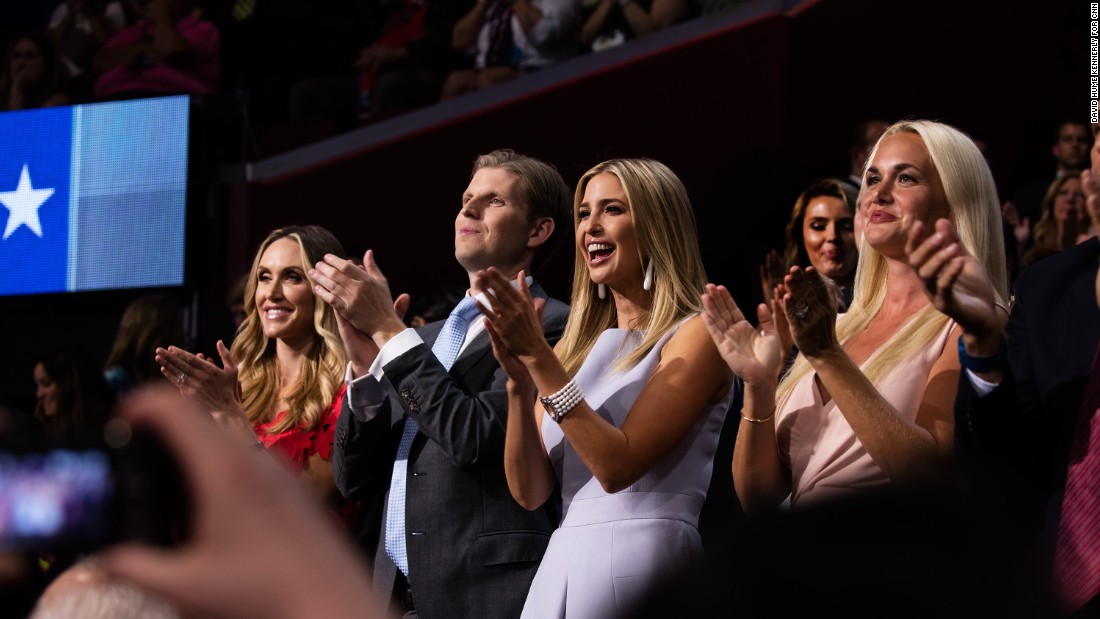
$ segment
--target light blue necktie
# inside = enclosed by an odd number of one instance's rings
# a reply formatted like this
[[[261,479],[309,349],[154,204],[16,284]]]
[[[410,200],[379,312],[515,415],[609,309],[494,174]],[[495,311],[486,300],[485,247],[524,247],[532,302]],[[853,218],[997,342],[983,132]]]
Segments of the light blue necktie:
[[[408,576],[408,565],[405,529],[405,516],[407,465],[410,448],[417,431],[417,424],[412,417],[407,415],[392,472],[386,520],[385,550],[402,573]],[[473,296],[465,296],[448,317],[433,346],[432,351],[444,367],[449,370],[457,357],[466,335],[469,323],[479,313]]]

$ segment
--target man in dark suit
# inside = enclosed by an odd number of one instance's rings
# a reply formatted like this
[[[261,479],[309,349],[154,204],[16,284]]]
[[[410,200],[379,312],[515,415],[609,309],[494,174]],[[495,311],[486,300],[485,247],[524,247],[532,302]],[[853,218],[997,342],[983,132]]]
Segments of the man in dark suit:
[[[1055,558],[1061,525],[1069,505],[1063,502],[1070,463],[1081,459],[1070,455],[1075,434],[1088,433],[1088,417],[1096,413],[1097,403],[1083,404],[1100,343],[1100,281],[1097,277],[1100,258],[1100,242],[1094,238],[1036,263],[1020,275],[1010,316],[995,305],[988,275],[957,241],[950,224],[941,219],[933,236],[916,229],[910,243],[910,261],[925,281],[937,307],[955,319],[965,330],[960,342],[960,360],[963,367],[956,404],[956,452],[983,506],[996,512],[999,519],[1009,519],[1018,542],[1037,597],[1045,597]],[[1094,221],[1100,223],[1100,153],[1094,147],[1092,172],[1085,175],[1088,210]],[[1100,602],[1095,596],[1081,608],[1081,600],[1070,601],[1055,584],[1054,601],[1074,616],[1096,616]]]
[[[497,363],[476,306],[464,299],[448,319],[414,330],[405,328],[397,309],[406,303],[405,294],[395,302],[369,250],[362,266],[330,256],[310,274],[318,284],[318,294],[336,310],[349,358],[349,394],[337,428],[332,461],[337,486],[346,497],[382,507],[379,540],[374,563],[376,591],[393,591],[394,604],[408,615],[435,617],[517,618],[550,535],[560,519],[560,498],[529,512],[514,501],[507,487],[502,461],[507,414],[506,376]],[[477,272],[492,266],[512,278],[540,267],[559,238],[569,235],[573,200],[563,180],[551,165],[507,151],[495,151],[477,159],[455,223],[455,255],[470,277],[472,290]],[[556,342],[564,328],[569,308],[531,282],[531,293],[546,300],[541,318],[547,339]],[[472,311],[458,327],[451,321],[472,304]]]

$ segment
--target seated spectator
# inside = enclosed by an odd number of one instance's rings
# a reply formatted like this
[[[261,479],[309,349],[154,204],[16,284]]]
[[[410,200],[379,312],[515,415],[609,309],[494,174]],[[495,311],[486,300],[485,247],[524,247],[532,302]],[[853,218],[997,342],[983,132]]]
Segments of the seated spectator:
[[[58,60],[54,45],[45,35],[38,33],[29,33],[15,38],[6,55],[0,78],[0,111],[28,109],[70,104],[70,100],[65,91],[67,72]]]
[[[68,348],[44,355],[35,364],[33,374],[36,387],[36,404],[34,416],[42,425],[49,440],[56,441],[89,437],[98,431],[106,421],[115,398],[101,371],[84,353],[72,348]]]
[[[1055,179],[1048,188],[1041,202],[1041,217],[1032,230],[1033,239],[1030,249],[1023,254],[1021,266],[1025,268],[1041,259],[1088,239],[1091,234],[1088,215],[1085,209],[1085,197],[1081,186],[1080,171],[1073,169],[1067,169],[1064,174]]]
[[[389,16],[381,33],[372,44],[362,49],[355,64],[360,73],[360,97],[366,96],[366,100],[361,100],[362,110],[366,118],[377,119],[438,102],[446,76],[461,64],[461,56],[450,45],[453,30],[458,20],[472,8],[472,0],[455,1],[405,0]]]
[[[443,82],[447,75],[462,64],[463,56],[451,47],[452,32],[456,23],[472,7],[474,0],[393,0],[368,5],[366,44],[359,48],[355,61],[346,74],[305,78],[296,83],[290,94],[290,116],[292,120],[329,120],[336,131],[345,131],[362,122],[375,121],[434,103],[439,100]]]
[[[577,53],[577,34],[579,26],[579,0],[479,0],[471,11],[458,21],[453,32],[452,42],[454,49],[470,53],[474,60],[474,68],[457,70],[451,73],[444,84],[441,98],[446,99],[510,80],[522,74],[532,72],[572,57]]]
[[[64,63],[71,76],[80,75],[90,68],[92,59],[101,47],[116,33],[126,25],[126,15],[122,2],[115,0],[108,2],[104,0],[62,0],[56,7],[51,16],[47,26],[47,34],[56,46],[60,60]]]
[[[689,5],[687,0],[585,0],[582,4],[582,14],[583,24],[580,35],[582,45],[594,52],[602,51],[619,45],[625,42],[666,28],[684,19],[688,15]]]
[[[134,24],[125,28],[112,37],[96,55],[92,67],[99,74],[94,86],[94,98],[101,100],[124,99],[179,94],[205,97],[216,93],[221,75],[219,32],[211,22],[202,19],[193,0],[138,0],[143,3],[142,17]]]
[[[182,342],[185,336],[184,330],[183,313],[178,303],[171,296],[159,294],[143,296],[131,302],[123,313],[113,345],[106,362],[105,377],[116,393],[120,395],[135,386],[161,377],[160,367],[155,360],[155,352],[158,347],[163,347]]]
[[[1015,187],[1011,194],[1011,202],[1019,219],[1036,223],[1041,216],[1042,200],[1051,183],[1062,176],[1068,171],[1085,169],[1089,164],[1089,152],[1093,142],[1093,136],[1088,123],[1085,119],[1075,117],[1061,120],[1054,125],[1051,137],[1049,153],[1054,162],[1054,169],[1032,174],[1024,173],[1022,182]]]

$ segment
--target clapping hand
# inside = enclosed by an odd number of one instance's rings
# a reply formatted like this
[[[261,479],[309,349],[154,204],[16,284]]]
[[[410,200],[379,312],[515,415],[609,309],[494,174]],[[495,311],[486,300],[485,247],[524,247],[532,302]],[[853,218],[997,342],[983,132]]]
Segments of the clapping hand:
[[[808,267],[804,270],[799,267],[792,267],[784,282],[788,291],[782,300],[783,308],[789,322],[794,343],[802,354],[810,358],[839,348],[835,327],[838,308],[838,299],[836,286],[829,280],[823,277],[812,267]]]
[[[314,292],[348,323],[373,339],[379,348],[405,328],[402,316],[404,310],[408,305],[407,295],[401,295],[395,300],[391,295],[388,282],[375,261],[372,249],[364,254],[363,266],[331,254],[325,256],[308,274],[314,285]]]
[[[776,381],[784,355],[771,313],[765,304],[761,304],[756,308],[760,325],[759,330],[748,321],[738,307],[725,287],[707,284],[702,300],[704,305],[703,320],[719,352],[732,371],[747,384],[764,384]]]
[[[201,353],[197,355],[173,346],[156,349],[155,358],[164,377],[175,385],[179,392],[210,413],[217,422],[240,435],[242,439],[250,443],[256,440],[242,403],[241,390],[238,378],[239,368],[230,351],[220,339],[216,345],[222,361],[222,368]]]
[[[921,222],[916,222],[910,231],[906,246],[909,262],[924,283],[925,291],[935,308],[954,319],[968,333],[998,341],[1007,315],[996,310],[994,289],[991,279],[983,265],[963,246],[950,222],[940,218],[935,224],[935,231],[928,231]]]
[[[766,303],[772,298],[776,287],[781,285],[786,274],[785,261],[780,255],[778,251],[773,249],[766,255],[765,260],[759,267],[759,275],[762,287],[763,297]]]
[[[218,367],[212,360],[201,354],[197,355],[173,346],[166,348],[157,348],[155,352],[155,360],[159,364],[162,375],[176,386],[180,393],[210,411],[223,411],[239,407],[241,400],[238,378],[238,366],[229,349],[220,339],[216,345],[223,367]]]
[[[491,267],[477,273],[474,284],[475,288],[483,292],[491,307],[487,307],[482,303],[478,302],[479,309],[488,320],[487,326],[510,352],[524,362],[547,345],[539,317],[544,303],[544,299],[533,299],[527,286],[524,271],[518,273],[515,287],[495,268]]]

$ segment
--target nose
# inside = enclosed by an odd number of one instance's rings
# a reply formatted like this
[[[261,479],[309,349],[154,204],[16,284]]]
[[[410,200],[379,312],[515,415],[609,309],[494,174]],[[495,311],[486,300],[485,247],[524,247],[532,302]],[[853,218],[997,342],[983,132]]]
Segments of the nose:
[[[586,220],[582,221],[582,225],[586,226],[587,231],[591,234],[595,235],[602,232],[602,224],[601,215],[596,212],[592,212]]]
[[[884,178],[874,187],[867,189],[870,195],[870,199],[875,203],[888,203],[892,201],[892,181]]]
[[[471,200],[463,205],[458,216],[470,219],[477,220],[481,218],[481,210],[475,200]]]

